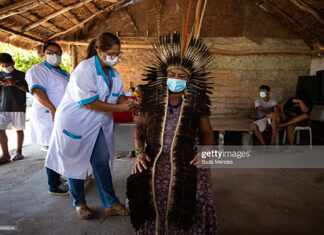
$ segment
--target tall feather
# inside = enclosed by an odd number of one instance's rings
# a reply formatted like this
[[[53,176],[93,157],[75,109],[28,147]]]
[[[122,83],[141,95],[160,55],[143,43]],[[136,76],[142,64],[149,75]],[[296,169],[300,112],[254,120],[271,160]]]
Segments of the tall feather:
[[[181,58],[182,57],[183,57],[185,53],[185,49],[187,46],[188,41],[187,37],[189,24],[190,12],[191,10],[192,0],[189,1],[189,2],[186,18],[184,29],[183,35],[184,39],[183,45],[182,47],[183,49]]]

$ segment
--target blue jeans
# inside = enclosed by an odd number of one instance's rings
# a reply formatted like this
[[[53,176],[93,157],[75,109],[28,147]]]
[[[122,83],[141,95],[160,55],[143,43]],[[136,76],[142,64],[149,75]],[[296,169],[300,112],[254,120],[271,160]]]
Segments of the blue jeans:
[[[112,179],[109,164],[109,154],[107,145],[105,137],[102,129],[100,129],[90,160],[93,169],[93,173],[95,180],[99,193],[101,199],[105,209],[110,207],[114,205],[120,201],[116,198],[112,182]],[[84,203],[86,203],[84,191],[84,180],[68,178],[67,180],[68,182],[70,191],[73,198],[73,205],[78,206]]]
[[[49,190],[52,191],[56,188],[61,184],[60,178],[60,174],[59,174],[56,172],[48,168],[46,168],[46,171],[48,179]]]

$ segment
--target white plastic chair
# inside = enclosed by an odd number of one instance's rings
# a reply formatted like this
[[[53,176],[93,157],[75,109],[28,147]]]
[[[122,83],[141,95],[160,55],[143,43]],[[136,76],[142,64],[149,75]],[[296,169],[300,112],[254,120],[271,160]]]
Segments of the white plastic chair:
[[[294,136],[297,131],[296,143],[299,144],[300,144],[300,131],[307,130],[309,131],[310,143],[310,148],[312,148],[312,131],[310,126],[296,126],[294,130]],[[279,113],[280,111],[284,121],[286,120],[286,118],[284,112],[280,104],[279,105],[278,103]],[[283,140],[282,144],[285,144],[286,140],[287,131],[285,128],[283,135]]]
[[[294,135],[297,131],[296,142],[298,144],[300,144],[300,131],[307,130],[305,131],[309,131],[309,135],[310,141],[309,139],[310,144],[310,148],[312,148],[312,131],[310,126],[305,126],[307,127],[301,126],[296,126],[294,131]],[[288,131],[284,130],[283,139],[283,144],[285,144],[287,132]]]

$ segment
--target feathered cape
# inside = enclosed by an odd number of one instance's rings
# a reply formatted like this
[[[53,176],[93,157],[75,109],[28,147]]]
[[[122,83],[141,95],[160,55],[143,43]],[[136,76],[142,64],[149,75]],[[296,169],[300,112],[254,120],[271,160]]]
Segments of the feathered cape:
[[[134,174],[128,177],[127,182],[127,196],[129,200],[129,205],[131,221],[136,231],[147,221],[156,219],[156,231],[158,231],[159,217],[155,196],[155,169],[156,163],[162,152],[163,146],[163,137],[168,108],[169,91],[166,83],[167,79],[167,69],[171,67],[182,68],[191,75],[186,87],[186,95],[184,96],[180,114],[172,143],[170,155],[171,169],[170,183],[165,225],[170,221],[186,231],[191,227],[196,201],[196,167],[190,164],[194,156],[194,144],[195,138],[199,129],[200,118],[204,115],[210,115],[209,104],[210,106],[210,100],[207,93],[210,93],[205,70],[211,59],[211,54],[205,45],[199,40],[191,40],[188,47],[186,57],[181,57],[180,35],[175,34],[172,36],[168,35],[160,38],[154,45],[157,55],[156,59],[147,69],[144,81],[148,82],[143,88],[143,96],[140,111],[146,114],[146,147],[145,151],[151,159],[151,163],[148,168],[141,173]]]

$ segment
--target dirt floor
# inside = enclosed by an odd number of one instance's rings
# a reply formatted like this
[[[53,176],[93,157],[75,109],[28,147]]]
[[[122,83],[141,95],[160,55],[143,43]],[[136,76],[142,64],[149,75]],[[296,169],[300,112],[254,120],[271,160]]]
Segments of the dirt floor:
[[[324,235],[324,169],[212,169],[212,178],[215,204],[219,228],[218,235],[278,235]],[[0,226],[12,226],[16,230],[8,231],[0,230],[0,234],[65,234],[69,235],[76,234],[116,234],[120,235],[135,234],[128,217],[106,217],[103,212],[103,208],[94,181],[87,184],[86,191],[88,205],[97,212],[95,218],[89,221],[79,220],[72,205],[72,198],[68,196],[53,196],[48,194],[45,171],[43,167],[45,155],[38,146],[32,145],[24,148],[26,159],[0,166]],[[134,159],[124,158],[118,158],[115,162],[113,177],[116,193],[121,201],[125,202],[125,181],[131,170]]]

